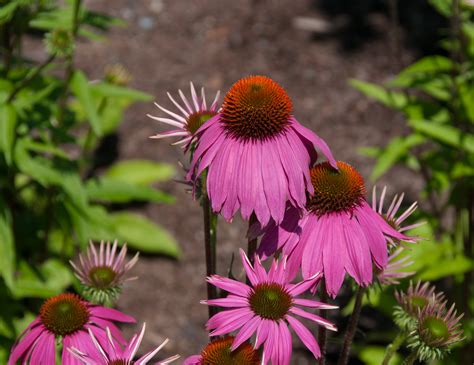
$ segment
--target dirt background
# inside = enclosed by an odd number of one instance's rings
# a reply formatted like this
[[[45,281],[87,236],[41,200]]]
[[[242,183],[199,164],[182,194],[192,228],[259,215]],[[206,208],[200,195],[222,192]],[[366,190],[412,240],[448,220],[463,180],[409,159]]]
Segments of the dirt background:
[[[87,6],[127,20],[128,26],[112,29],[105,41],[98,43],[80,43],[76,62],[92,78],[101,76],[106,65],[116,63],[124,65],[133,76],[132,87],[151,93],[160,104],[173,108],[166,96],[166,90],[175,95],[179,87],[188,93],[189,81],[206,88],[209,100],[219,88],[224,93],[237,79],[250,74],[266,74],[281,83],[293,99],[295,115],[300,122],[311,128],[329,143],[336,158],[354,164],[367,179],[374,162],[358,153],[359,147],[386,144],[390,137],[405,132],[402,116],[368,100],[347,84],[351,78],[381,82],[387,81],[403,66],[413,60],[416,55],[405,46],[403,29],[398,32],[399,43],[395,42],[389,18],[384,9],[368,10],[360,19],[359,15],[323,12],[314,1],[302,0],[261,1],[251,0],[232,1],[216,0],[185,1],[169,0],[87,0]],[[162,353],[168,355],[178,353],[185,357],[199,352],[207,340],[204,324],[207,316],[207,308],[198,302],[205,297],[202,219],[199,207],[184,190],[182,185],[171,182],[160,187],[176,196],[178,203],[172,206],[150,205],[137,210],[163,225],[174,234],[180,244],[183,254],[179,261],[158,257],[142,257],[134,271],[140,279],[125,289],[119,303],[120,309],[147,323],[148,329],[142,349],[146,350],[169,337],[171,341]],[[129,110],[119,132],[119,158],[147,158],[176,164],[184,159],[181,150],[165,141],[149,140],[149,136],[165,128],[146,117],[146,113],[161,114],[151,103],[136,104]],[[218,271],[225,275],[232,254],[245,245],[245,225],[239,218],[233,224],[219,223]],[[392,192],[407,191],[410,199],[415,199],[421,182],[403,170],[393,170],[380,180],[379,184],[389,184]],[[294,341],[294,365],[315,363],[307,355],[301,343]],[[304,16],[316,19],[317,32],[301,29],[295,18]],[[331,344],[340,341],[332,335]]]

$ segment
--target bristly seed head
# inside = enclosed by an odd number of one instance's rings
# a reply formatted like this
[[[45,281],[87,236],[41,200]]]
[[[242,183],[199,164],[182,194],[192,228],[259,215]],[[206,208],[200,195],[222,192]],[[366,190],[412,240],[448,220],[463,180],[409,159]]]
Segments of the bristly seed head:
[[[292,297],[286,290],[286,289],[279,284],[275,283],[263,283],[255,286],[252,293],[249,298],[249,303],[252,310],[259,316],[266,319],[275,320],[280,320],[287,314],[293,303]]]
[[[232,352],[231,347],[235,337],[229,336],[224,338],[215,340],[206,346],[201,353],[201,365],[260,365],[260,357],[257,351],[248,343],[244,343]]]
[[[201,126],[206,122],[217,114],[217,112],[209,111],[199,111],[201,112],[197,112],[193,113],[187,117],[187,122],[185,127],[193,136]]]
[[[248,140],[261,140],[269,138],[283,131],[288,124],[292,109],[292,101],[286,92],[278,83],[267,77],[263,76],[249,76],[238,81],[234,84],[224,98],[222,109],[222,120],[227,131],[234,136],[240,138]]]
[[[309,197],[307,206],[308,210],[318,215],[351,210],[360,204],[364,198],[366,191],[364,181],[360,174],[353,167],[346,163],[338,161],[337,164],[339,170],[335,170],[328,162],[318,164],[310,170],[311,181],[314,188],[314,195]]]
[[[88,322],[90,315],[89,311],[85,303],[77,295],[69,293],[60,294],[45,301],[40,310],[40,317],[41,321],[46,328],[56,336],[64,336],[72,333],[82,328]]]

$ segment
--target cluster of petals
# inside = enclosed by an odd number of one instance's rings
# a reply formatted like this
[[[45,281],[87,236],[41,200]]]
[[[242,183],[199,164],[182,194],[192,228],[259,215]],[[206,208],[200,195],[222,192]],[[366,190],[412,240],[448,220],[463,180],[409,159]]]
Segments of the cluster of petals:
[[[335,326],[325,319],[312,313],[306,311],[300,307],[323,309],[333,309],[337,307],[316,301],[297,297],[316,284],[320,278],[321,274],[316,274],[296,284],[290,284],[285,259],[279,262],[275,260],[267,273],[257,256],[253,267],[244,252],[240,250],[245,271],[250,285],[231,279],[215,275],[208,278],[209,283],[230,293],[227,297],[202,302],[209,305],[224,307],[223,311],[210,318],[207,324],[211,336],[219,336],[239,330],[232,345],[232,349],[236,349],[255,334],[255,349],[263,345],[263,352],[262,363],[267,364],[270,360],[273,365],[287,365],[290,361],[292,350],[292,341],[288,325],[292,328],[300,339],[316,358],[321,356],[319,345],[313,335],[295,316],[299,316],[310,320],[330,330],[336,330]],[[291,298],[287,311],[280,318],[270,319],[259,315],[251,306],[250,299],[258,287],[262,285],[276,285]]]
[[[8,365],[15,365],[19,360],[21,364],[56,364],[56,340],[61,339],[63,349],[60,362],[64,365],[80,365],[80,363],[67,349],[73,347],[79,348],[86,352],[98,355],[97,350],[91,341],[89,332],[93,334],[99,341],[105,345],[106,337],[106,328],[109,328],[114,339],[119,343],[126,343],[120,331],[114,322],[132,323],[136,322],[133,318],[115,309],[94,305],[85,301],[80,302],[87,309],[89,316],[87,322],[80,328],[63,336],[56,335],[45,326],[40,316],[35,319],[26,329],[17,341],[13,347],[8,361]]]
[[[410,240],[410,238],[394,229],[363,199],[360,204],[351,210],[319,215],[307,211],[302,213],[293,207],[287,209],[283,222],[279,225],[272,223],[264,231],[258,252],[264,259],[280,249],[289,257],[288,262],[290,273],[295,276],[300,267],[304,278],[308,278],[319,272],[323,272],[328,294],[335,297],[342,285],[346,272],[360,285],[365,286],[371,283],[373,278],[373,264],[383,270],[388,263],[387,236],[402,240]]]
[[[95,346],[95,351],[91,353],[76,347],[72,347],[68,349],[70,353],[82,363],[86,365],[98,365],[121,364],[145,365],[149,363],[158,352],[170,341],[167,339],[159,346],[135,360],[135,356],[143,339],[146,326],[144,323],[140,332],[134,335],[125,347],[116,342],[108,327],[106,330],[106,345],[101,344],[93,332],[89,330],[90,341]],[[166,365],[180,357],[176,355],[156,363],[156,365]]]
[[[118,241],[114,241],[112,245],[108,242],[101,241],[98,252],[97,250],[92,242],[89,242],[89,247],[87,250],[85,255],[79,254],[79,264],[76,264],[72,261],[69,262],[74,269],[75,274],[82,284],[93,287],[97,285],[91,277],[91,273],[96,269],[109,269],[113,274],[113,278],[107,283],[107,287],[112,287],[119,286],[125,282],[126,282],[137,278],[125,278],[130,269],[135,265],[138,260],[139,253],[137,252],[133,258],[126,263],[127,246],[124,244],[119,252],[117,250]]]
[[[227,221],[231,220],[239,209],[243,218],[249,220],[253,213],[261,224],[265,225],[272,219],[278,223],[282,221],[287,202],[296,207],[303,208],[306,202],[306,191],[313,192],[307,167],[316,161],[317,154],[314,147],[317,147],[335,167],[335,161],[326,142],[311,131],[303,126],[290,114],[279,125],[280,130],[263,137],[249,138],[230,132],[224,119],[225,105],[220,112],[206,122],[196,133],[197,145],[191,164],[188,179],[196,181],[205,169],[208,169],[207,180],[207,190],[213,211],[220,213]],[[262,76],[252,76],[240,80],[234,85],[226,96],[240,83],[256,83],[258,87],[279,87],[283,98],[289,98],[281,87],[272,80]],[[259,126],[252,126],[262,133]],[[270,124],[278,122],[270,120]]]

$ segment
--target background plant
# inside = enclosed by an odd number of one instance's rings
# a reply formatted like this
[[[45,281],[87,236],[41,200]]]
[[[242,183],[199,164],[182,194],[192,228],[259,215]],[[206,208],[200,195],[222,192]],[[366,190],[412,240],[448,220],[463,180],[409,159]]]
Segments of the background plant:
[[[104,154],[99,147],[109,140],[122,121],[123,112],[133,102],[151,100],[150,95],[126,87],[131,77],[123,67],[115,65],[108,67],[100,80],[89,81],[84,73],[74,65],[74,59],[78,38],[87,42],[98,41],[103,37],[102,33],[112,26],[123,25],[118,19],[87,10],[80,0],[60,1],[0,0],[1,63],[0,80],[0,363],[4,363],[14,339],[31,319],[40,302],[37,298],[46,298],[59,293],[75,282],[67,261],[79,247],[84,248],[89,239],[116,239],[144,252],[177,256],[179,251],[173,238],[163,229],[140,215],[124,210],[129,202],[173,203],[173,197],[154,188],[152,184],[172,178],[175,169],[168,165],[145,160],[128,160],[110,165],[114,158]],[[25,39],[36,43],[43,42],[44,58],[40,63],[30,59],[23,45]]]
[[[452,300],[456,300],[462,311],[466,313],[465,324],[466,345],[463,353],[451,356],[447,363],[460,363],[471,364],[474,351],[472,344],[474,324],[472,317],[474,306],[473,286],[474,200],[474,28],[472,4],[455,0],[430,0],[431,5],[448,20],[449,27],[443,30],[439,53],[425,57],[404,69],[394,78],[383,86],[357,80],[352,80],[351,84],[366,95],[404,114],[409,132],[393,139],[383,148],[364,148],[365,153],[377,159],[371,179],[376,180],[396,164],[400,164],[422,176],[424,183],[422,198],[427,202],[420,213],[429,223],[420,229],[419,235],[428,239],[415,246],[410,254],[419,279],[437,281]],[[383,310],[389,308],[384,299],[377,298],[378,307]]]

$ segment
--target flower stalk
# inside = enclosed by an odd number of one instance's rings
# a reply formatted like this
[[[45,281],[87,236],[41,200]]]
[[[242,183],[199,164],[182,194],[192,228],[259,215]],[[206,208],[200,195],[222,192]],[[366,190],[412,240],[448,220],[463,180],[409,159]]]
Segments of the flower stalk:
[[[217,215],[213,213],[207,193],[206,188],[206,173],[204,173],[202,177],[202,189],[201,194],[204,223],[204,239],[205,249],[206,271],[206,275],[209,277],[216,274],[216,259]],[[215,299],[218,297],[216,287],[208,282],[207,285],[207,294],[208,300]],[[215,307],[209,306],[209,319],[218,312]]]
[[[418,352],[414,351],[406,358],[402,365],[413,365],[415,362],[417,358],[417,353]]]
[[[393,356],[404,342],[407,336],[405,332],[404,331],[400,331],[391,344],[387,346],[387,348],[383,361],[382,360],[382,365],[388,365],[390,361]]]
[[[362,302],[363,296],[366,290],[366,287],[359,286],[356,295],[354,308],[347,328],[344,340],[343,347],[340,354],[338,365],[347,365],[348,363],[350,350],[360,316],[362,306]]]

